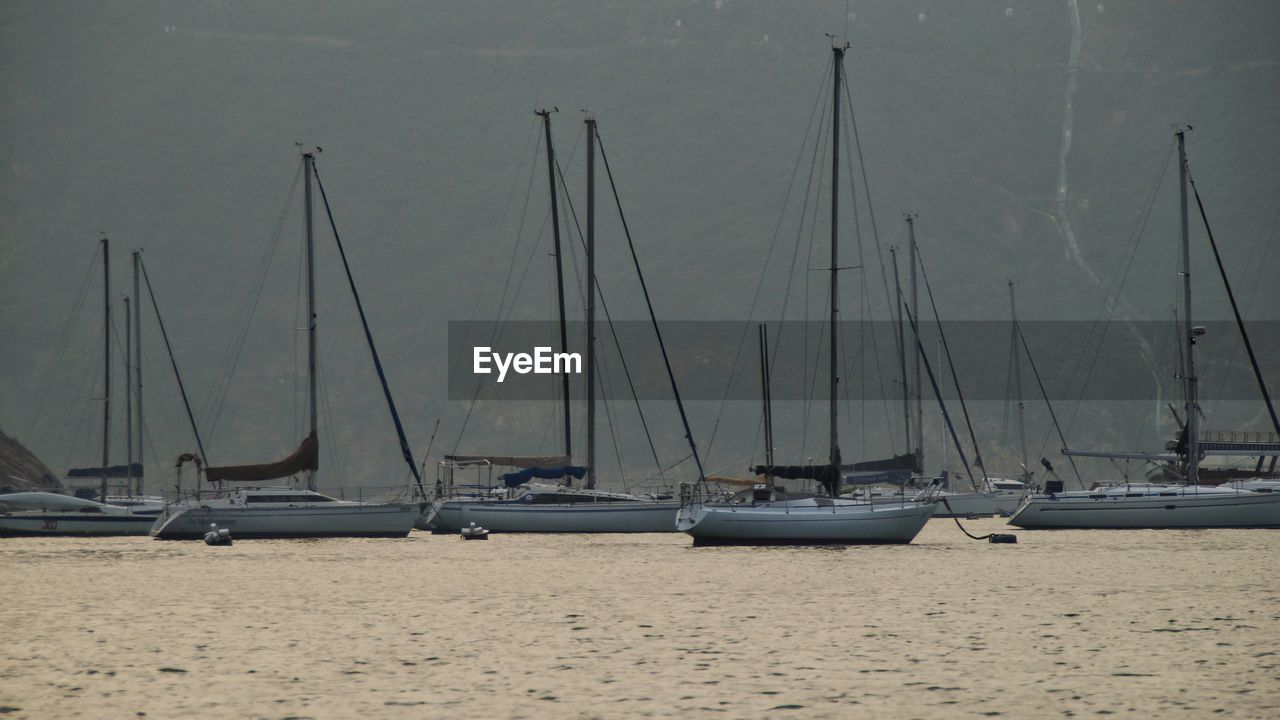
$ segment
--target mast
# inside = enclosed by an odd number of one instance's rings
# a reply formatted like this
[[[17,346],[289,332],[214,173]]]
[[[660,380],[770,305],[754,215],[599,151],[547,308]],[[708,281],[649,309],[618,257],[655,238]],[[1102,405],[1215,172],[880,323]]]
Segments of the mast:
[[[109,456],[110,400],[110,298],[109,241],[103,236],[101,243],[103,262],[104,296],[103,336],[104,390],[102,428],[102,461],[100,491],[100,501],[106,503],[108,488]]]
[[[833,48],[834,58],[832,122],[831,241],[830,298],[830,368],[829,391],[830,453],[830,485],[826,488],[831,496],[837,496],[841,480],[841,461],[838,436],[837,386],[839,381],[838,366],[838,305],[839,301],[838,284],[838,189],[839,167],[840,95],[845,47],[837,46]]]
[[[1192,324],[1191,305],[1191,281],[1188,218],[1187,164],[1185,150],[1185,128],[1176,133],[1178,145],[1180,193],[1180,210],[1183,282],[1183,319],[1186,354],[1184,379],[1186,400],[1187,466],[1186,480],[1190,484],[1198,484],[1199,454],[1199,411],[1197,393],[1197,379],[1194,361],[1194,354],[1196,331]]]
[[[125,394],[126,424],[126,494],[132,495],[134,491],[133,460],[133,450],[132,375],[131,357],[132,343],[132,316],[130,310],[130,296],[124,296],[125,314]]]
[[[904,447],[906,452],[912,452],[912,433],[910,403],[911,391],[908,381],[906,366],[905,336],[906,332],[903,326],[903,311],[905,302],[900,285],[900,277],[895,247],[890,247],[891,259],[894,274],[897,320],[896,334],[902,397],[905,442]]]
[[[142,303],[140,293],[140,251],[134,250],[132,254],[133,275],[134,345],[134,361],[133,365],[137,434],[137,461],[143,466],[136,478],[134,492],[142,496],[144,488],[145,461],[143,459],[143,436],[144,432],[143,411],[142,376],[141,366],[142,362],[141,315]]]
[[[588,117],[585,122],[587,126],[587,218],[586,263],[586,370],[585,376],[587,411],[587,465],[586,488],[595,488],[596,481],[595,424],[595,345],[594,341],[595,313],[595,289],[594,266],[595,257],[594,238],[595,223],[594,212],[594,172],[596,129],[596,119]]]
[[[309,437],[317,436],[317,420],[318,416],[317,397],[316,313],[315,308],[314,277],[313,206],[312,178],[314,170],[314,155],[308,152],[303,154],[305,181],[305,239],[306,271],[308,371],[309,405]],[[307,469],[307,488],[311,491],[316,491],[315,469]]]
[[[551,215],[556,266],[556,275],[561,353],[569,353],[568,344],[560,229],[558,207],[558,194],[556,190],[556,165],[551,133],[550,117],[551,111],[541,110],[534,113],[542,118],[544,130],[547,160]],[[570,381],[568,372],[562,375],[562,404],[564,443],[564,454],[571,459],[571,436]]]
[[[910,385],[915,402],[915,445],[914,450],[916,471],[923,474],[923,422],[921,360],[919,353],[912,352],[914,382]],[[908,214],[907,219],[909,238],[910,287],[911,297],[910,315],[919,323],[917,272],[917,248],[914,227],[914,216]],[[918,325],[912,325],[913,346],[919,345]]]
[[[763,428],[765,444],[765,453],[766,465],[774,466],[774,452],[772,428],[770,375],[767,334],[766,326],[762,323],[758,326],[763,412]]]
[[[1020,367],[1020,355],[1017,351],[1017,342],[1019,330],[1014,292],[1014,283],[1011,279],[1008,284],[1011,310],[1013,341],[1012,367],[1014,390],[1017,406],[1017,430],[1022,460],[1022,479],[1024,483],[1030,483],[1030,472],[1028,461],[1024,416],[1025,412],[1025,404],[1023,400]]]

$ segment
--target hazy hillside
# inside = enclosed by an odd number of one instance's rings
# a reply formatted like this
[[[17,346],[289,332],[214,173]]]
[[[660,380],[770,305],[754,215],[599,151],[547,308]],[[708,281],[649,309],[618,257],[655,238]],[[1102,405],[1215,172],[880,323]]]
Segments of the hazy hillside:
[[[1250,316],[1277,319],[1264,287],[1276,276],[1275,221],[1280,184],[1275,119],[1280,112],[1280,5],[1258,0],[1230,5],[1159,0],[1081,4],[1068,3],[952,2],[778,3],[748,0],[331,3],[207,0],[179,2],[9,2],[0,12],[0,326],[0,421],[58,467],[88,461],[99,441],[89,419],[100,410],[100,272],[94,266],[99,231],[113,238],[113,297],[129,293],[128,249],[141,248],[214,463],[262,460],[291,450],[304,433],[298,371],[300,192],[289,202],[299,143],[324,147],[318,162],[411,439],[421,457],[436,418],[443,418],[432,456],[452,448],[467,407],[445,401],[446,321],[495,319],[510,266],[520,319],[550,319],[544,168],[536,166],[535,108],[557,105],[556,139],[571,189],[582,195],[581,107],[596,114],[659,312],[669,319],[745,319],[831,53],[825,33],[848,34],[853,103],[882,243],[902,243],[904,210],[918,213],[920,241],[945,318],[1005,318],[1007,279],[1017,279],[1023,318],[1091,320],[1132,254],[1123,314],[1168,320],[1176,278],[1176,196],[1170,167],[1135,254],[1129,250],[1177,123],[1191,124],[1190,161]],[[325,391],[322,464],[348,482],[393,485],[406,476],[328,233],[320,235],[320,338]],[[159,470],[193,445],[153,317],[144,322],[148,463]],[[551,451],[552,408],[529,404],[476,407],[461,450]],[[643,307],[615,218],[601,221],[598,274],[617,317],[642,318]],[[1080,443],[1157,443],[1142,416],[1159,405],[1136,403],[1081,409]],[[738,470],[753,451],[757,407],[741,403],[724,414],[710,466]],[[215,425],[220,372],[259,277],[264,287]],[[685,456],[677,419],[668,403],[646,405],[664,461]],[[885,410],[850,411],[852,445],[887,448]],[[649,447],[629,419],[618,433],[629,475],[650,473]],[[802,446],[796,420],[780,439],[797,458],[826,452],[819,433]],[[993,443],[1001,439],[1003,407],[989,402],[977,422]],[[694,406],[695,435],[709,439],[719,408],[715,402]],[[1202,314],[1226,318],[1225,300],[1215,284],[1204,285]],[[767,291],[755,318],[776,319],[782,298]],[[1079,44],[1074,92],[1067,93],[1073,31]],[[1260,422],[1252,404],[1218,425]],[[780,231],[778,254],[796,246],[794,222]],[[1008,467],[1014,456],[1007,438],[991,454]],[[1031,414],[1036,447],[1046,431],[1042,410]],[[1070,129],[1063,188],[1058,187],[1065,125]],[[863,205],[860,231],[871,254],[869,218]],[[1211,258],[1201,243],[1193,262],[1207,271]],[[512,256],[527,196],[522,251]],[[865,276],[882,299],[878,270]],[[1005,373],[1001,346],[990,372]],[[77,324],[65,325],[82,292]],[[847,305],[862,296],[851,280]]]
[[[0,431],[0,487],[20,491],[35,489],[57,489],[59,485],[56,475],[22,444]]]

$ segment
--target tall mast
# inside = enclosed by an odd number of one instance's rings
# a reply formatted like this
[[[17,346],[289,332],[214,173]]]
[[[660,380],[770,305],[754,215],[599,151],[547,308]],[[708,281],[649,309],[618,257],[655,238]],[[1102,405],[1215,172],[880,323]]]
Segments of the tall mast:
[[[896,253],[896,248],[890,246],[891,260],[894,276],[897,319],[896,335],[902,397],[903,416],[904,420],[905,452],[912,452],[912,433],[910,403],[911,391],[907,376],[906,363],[905,337],[906,331],[904,326],[903,311],[905,302],[900,285],[900,276]]]
[[[569,353],[568,345],[560,229],[559,221],[555,158],[551,132],[550,117],[551,111],[541,110],[534,113],[541,117],[543,122],[547,160],[550,203],[556,266],[556,274],[561,353]],[[562,378],[562,400],[564,455],[571,458],[571,436],[570,385],[569,373],[563,373]]]
[[[109,261],[109,240],[103,236],[101,243],[103,261],[104,297],[103,335],[104,391],[102,428],[102,459],[100,493],[100,501],[106,503],[108,490],[110,406],[110,320],[110,284]]]
[[[595,258],[594,235],[595,226],[594,209],[594,190],[595,186],[594,169],[596,133],[596,120],[590,117],[585,120],[587,127],[587,227],[586,250],[586,370],[585,376],[587,411],[587,471],[586,488],[594,488],[596,483],[595,412],[595,345],[594,341],[595,317],[595,288],[594,265]]]
[[[134,250],[132,254],[133,267],[134,327],[134,360],[133,364],[137,435],[137,460],[143,466],[136,478],[134,491],[138,495],[143,495],[144,485],[145,463],[143,459],[143,442],[144,432],[143,409],[142,376],[141,366],[142,356],[141,309],[142,305],[139,282],[141,257],[140,251]]]
[[[1199,450],[1199,411],[1197,393],[1197,379],[1194,361],[1195,331],[1192,322],[1191,278],[1188,224],[1188,205],[1187,164],[1185,150],[1185,129],[1177,132],[1179,163],[1181,239],[1182,245],[1183,295],[1184,304],[1183,313],[1184,335],[1186,343],[1186,354],[1184,378],[1186,399],[1187,467],[1187,483],[1198,484]]]
[[[308,371],[309,403],[309,437],[316,437],[318,420],[317,397],[316,313],[315,308],[314,277],[313,208],[312,180],[314,169],[314,157],[312,153],[304,153],[305,193],[305,240],[306,270]],[[315,469],[308,469],[307,478],[307,490],[316,491]]]
[[[839,166],[840,96],[843,68],[844,48],[837,46],[833,48],[834,58],[832,122],[831,241],[830,294],[830,370],[829,393],[830,453],[830,485],[826,488],[831,496],[837,496],[841,482],[841,460],[838,437],[837,385],[839,381],[838,364],[838,304],[839,300],[838,285],[838,188]]]
[[[125,314],[125,389],[126,429],[126,494],[132,495],[134,491],[133,453],[132,376],[131,358],[132,342],[132,315],[130,311],[130,297],[125,295],[124,300]]]
[[[914,381],[911,387],[915,402],[915,445],[914,450],[916,471],[923,474],[923,419],[922,396],[921,361],[920,352],[912,352]],[[916,319],[916,325],[912,326],[913,340],[912,347],[919,347],[919,334],[918,330],[919,318],[917,274],[917,248],[914,227],[914,216],[908,214],[907,219],[909,235],[909,249],[911,305],[910,310],[911,317]]]
[[[1012,324],[1013,351],[1012,356],[1013,390],[1015,394],[1017,407],[1017,428],[1022,460],[1022,479],[1025,484],[1030,482],[1030,469],[1028,463],[1024,416],[1025,412],[1025,404],[1023,400],[1020,367],[1020,354],[1017,347],[1019,329],[1014,292],[1014,283],[1011,279],[1008,284],[1010,300]]]
[[[763,428],[765,444],[765,463],[770,466],[774,465],[774,453],[772,425],[770,377],[768,352],[767,329],[763,323],[758,326],[763,412]]]

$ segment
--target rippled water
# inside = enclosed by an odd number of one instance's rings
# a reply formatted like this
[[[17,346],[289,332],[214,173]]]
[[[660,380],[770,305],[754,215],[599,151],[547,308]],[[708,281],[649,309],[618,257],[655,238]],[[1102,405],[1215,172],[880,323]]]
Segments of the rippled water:
[[[1098,715],[1280,717],[1280,531],[1020,531],[1017,546],[968,541],[948,520],[934,520],[911,546],[836,548],[697,548],[684,536],[494,536],[485,543],[417,533],[407,540],[243,541],[228,548],[136,538],[0,540],[0,717],[550,717],[742,716],[820,717],[1094,716]],[[1002,530],[1001,520],[966,522],[975,532]]]

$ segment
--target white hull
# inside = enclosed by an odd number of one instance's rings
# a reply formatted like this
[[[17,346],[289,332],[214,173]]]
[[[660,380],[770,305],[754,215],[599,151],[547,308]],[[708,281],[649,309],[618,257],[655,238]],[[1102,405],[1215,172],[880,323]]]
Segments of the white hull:
[[[50,511],[27,511],[0,515],[0,536],[104,536],[147,535],[156,519],[156,514],[144,515],[123,514],[113,515]]]
[[[230,530],[233,539],[329,537],[406,537],[420,513],[419,505],[412,504],[385,504],[327,503],[323,505],[286,507],[204,506],[174,505],[160,516],[150,534],[159,539],[202,539],[212,523]]]
[[[497,533],[641,533],[674,532],[679,501],[584,502],[557,504],[542,504],[506,501],[450,499],[434,502],[429,523],[434,532],[456,533],[473,523]]]
[[[936,517],[947,517],[990,516],[997,515],[1008,516],[1015,513],[1023,499],[1021,495],[997,493],[959,493],[941,495],[946,499],[946,503],[938,502],[934,515]]]
[[[1123,493],[1079,492],[1032,496],[1008,522],[1013,525],[1027,529],[1155,529],[1280,527],[1280,494],[1201,488],[1178,489],[1170,488],[1162,494],[1138,493],[1131,497]]]
[[[899,503],[889,506],[846,500],[806,499],[774,502],[757,505],[693,505],[682,509],[677,520],[678,529],[692,536],[696,545],[880,544],[903,544],[911,542],[934,512],[933,503]]]

